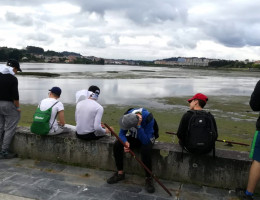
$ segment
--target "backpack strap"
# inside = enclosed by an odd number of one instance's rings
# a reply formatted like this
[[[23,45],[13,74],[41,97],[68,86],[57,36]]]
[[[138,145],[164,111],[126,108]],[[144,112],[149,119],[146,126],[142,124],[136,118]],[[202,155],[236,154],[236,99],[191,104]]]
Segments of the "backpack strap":
[[[52,129],[53,125],[58,114],[58,112],[57,112],[54,118],[54,120],[52,124],[51,123],[50,131]],[[60,101],[56,101],[49,109],[50,109]]]
[[[208,114],[210,116],[210,122],[211,122],[212,130],[214,130],[214,133],[216,134],[216,130],[215,130],[215,127],[213,123],[213,117],[212,114],[209,111]],[[215,148],[215,141],[213,145],[213,158],[217,157],[215,156],[215,150],[216,148]],[[215,140],[216,140],[216,137]],[[216,136],[216,135],[215,135]]]

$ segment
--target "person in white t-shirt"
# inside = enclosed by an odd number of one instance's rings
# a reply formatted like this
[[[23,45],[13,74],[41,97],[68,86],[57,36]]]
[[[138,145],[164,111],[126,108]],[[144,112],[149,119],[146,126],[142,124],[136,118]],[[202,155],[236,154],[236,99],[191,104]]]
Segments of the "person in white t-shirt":
[[[97,86],[91,85],[88,90],[88,94],[89,96],[85,99],[78,102],[76,106],[75,116],[76,124],[76,136],[81,139],[88,140],[96,140],[102,137],[111,132],[106,128],[103,128],[101,122],[104,110],[102,106],[97,102],[99,94],[100,94],[100,90]]]
[[[50,126],[50,130],[48,134],[49,135],[56,135],[64,132],[68,132],[70,130],[65,125],[64,111],[64,107],[62,103],[63,102],[58,101],[62,91],[61,90],[59,87],[54,87],[49,90],[50,91],[48,94],[48,98],[44,99],[40,102],[40,110],[44,111],[48,109],[52,106],[52,111],[51,118],[49,122]],[[58,117],[58,121],[57,122],[56,117]]]

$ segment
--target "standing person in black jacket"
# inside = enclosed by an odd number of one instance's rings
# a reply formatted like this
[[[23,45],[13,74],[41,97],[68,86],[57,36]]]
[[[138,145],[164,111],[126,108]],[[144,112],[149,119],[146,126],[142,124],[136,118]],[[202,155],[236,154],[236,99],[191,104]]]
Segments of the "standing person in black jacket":
[[[249,157],[253,160],[249,173],[248,183],[246,191],[239,191],[239,196],[244,200],[252,200],[253,198],[253,194],[256,186],[260,179],[260,116],[259,116],[256,123],[256,131],[252,142],[251,149]],[[253,92],[249,103],[252,110],[255,111],[260,111],[260,80],[259,80],[255,87]]]
[[[21,71],[20,67],[19,62],[13,59],[7,61],[7,66],[3,65],[0,65],[0,122],[0,138],[2,144],[0,154],[0,159],[4,159],[11,158],[15,157],[16,155],[8,151],[14,135],[15,134],[15,130],[19,121],[20,117],[19,98],[18,85],[18,81],[15,75],[18,71]]]

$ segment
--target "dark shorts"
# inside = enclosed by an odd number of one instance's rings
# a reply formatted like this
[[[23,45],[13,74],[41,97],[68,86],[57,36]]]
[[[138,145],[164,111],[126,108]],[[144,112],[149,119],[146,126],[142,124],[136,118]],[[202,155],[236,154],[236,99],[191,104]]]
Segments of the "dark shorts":
[[[105,136],[96,136],[94,133],[94,132],[82,135],[81,135],[76,132],[76,136],[80,139],[87,140],[97,140],[103,137]]]
[[[256,131],[254,135],[254,137],[251,145],[251,149],[249,157],[252,159],[257,161],[260,162],[260,131]]]

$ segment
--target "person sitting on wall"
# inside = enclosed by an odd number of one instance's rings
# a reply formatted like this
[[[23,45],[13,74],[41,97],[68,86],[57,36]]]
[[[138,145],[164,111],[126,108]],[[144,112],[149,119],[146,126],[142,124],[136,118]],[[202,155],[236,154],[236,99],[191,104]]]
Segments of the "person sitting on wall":
[[[49,90],[48,97],[48,98],[43,99],[38,106],[38,107],[34,115],[34,120],[31,126],[31,132],[42,135],[55,135],[70,131],[71,130],[66,124],[65,126],[64,107],[62,103],[63,102],[57,101],[60,97],[62,90],[58,87],[53,87]],[[40,120],[44,120],[42,116],[44,116],[49,115],[46,111],[48,112],[49,109],[50,111],[50,118],[47,122],[47,130],[44,130],[46,126],[45,125],[46,121],[37,121]],[[58,120],[57,122],[56,118],[57,116]]]
[[[149,116],[152,116],[150,112],[143,108],[135,109],[134,108],[129,110],[121,117],[119,121],[120,129],[119,135],[120,139],[124,142],[127,148],[123,146],[123,144],[118,141],[115,142],[113,150],[117,171],[107,181],[107,183],[112,184],[117,183],[117,182],[125,179],[125,174],[123,170],[123,158],[124,152],[129,152],[129,148],[141,148],[141,158],[143,163],[147,166],[150,171],[152,171],[152,148],[155,141],[154,130],[154,118]],[[145,170],[146,175],[145,184],[145,188],[147,192],[152,193],[156,191],[153,184],[153,180],[150,174]]]
[[[205,154],[213,150],[213,154],[215,157],[215,142],[217,139],[218,135],[216,122],[214,116],[209,112],[204,111],[203,109],[206,104],[208,100],[207,96],[201,93],[196,93],[192,98],[188,99],[190,111],[189,109],[183,116],[180,122],[178,130],[177,135],[179,139],[179,143],[182,147],[184,149],[191,153],[201,154]]]
[[[81,139],[88,140],[96,140],[103,137],[110,132],[107,128],[103,128],[101,122],[104,110],[103,108],[97,101],[100,94],[100,90],[98,86],[93,85],[89,87],[89,88],[85,98],[82,100],[76,102],[78,102],[76,106],[75,116],[76,124],[76,136]]]

